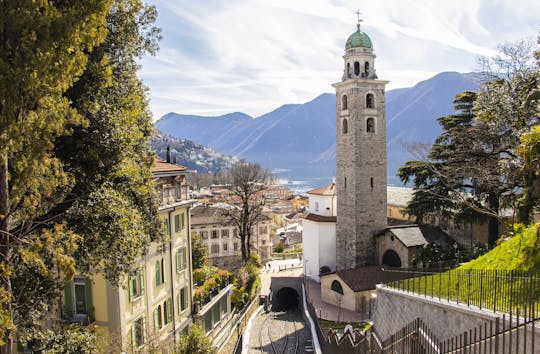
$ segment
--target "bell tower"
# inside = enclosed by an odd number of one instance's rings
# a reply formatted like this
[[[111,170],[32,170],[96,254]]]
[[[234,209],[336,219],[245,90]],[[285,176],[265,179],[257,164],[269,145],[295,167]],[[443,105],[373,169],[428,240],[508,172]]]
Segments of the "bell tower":
[[[375,57],[371,40],[367,34],[361,31],[359,17],[356,31],[350,35],[346,42],[344,60],[344,69],[341,81],[332,85],[336,90],[336,176],[337,200],[336,249],[336,270],[353,268],[376,264],[377,257],[376,253],[375,234],[387,226],[387,194],[385,92],[386,81],[378,80],[375,69]]]

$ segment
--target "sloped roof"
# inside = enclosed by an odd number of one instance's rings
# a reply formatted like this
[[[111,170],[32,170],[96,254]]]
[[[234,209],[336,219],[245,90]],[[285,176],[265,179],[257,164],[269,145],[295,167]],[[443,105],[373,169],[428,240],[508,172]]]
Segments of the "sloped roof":
[[[385,283],[410,277],[409,273],[402,272],[384,271],[385,270],[396,270],[396,268],[392,268],[380,266],[367,266],[362,268],[340,270],[335,273],[337,275],[346,283],[348,287],[355,292],[375,289],[377,284]]]
[[[454,242],[441,228],[431,225],[401,225],[399,226],[388,227],[378,234],[380,235],[389,232],[397,238],[407,247],[423,246],[429,244],[436,243],[443,247],[450,247]]]
[[[310,213],[306,215],[302,218],[312,221],[319,222],[331,222],[335,223],[336,221],[336,216],[324,216],[316,214]]]
[[[335,183],[332,183],[332,184],[322,187],[306,192],[308,194],[320,195],[327,196],[335,196],[336,194],[336,187]]]
[[[162,159],[155,157],[154,159],[154,163],[152,167],[152,171],[153,173],[174,172],[183,172],[187,171],[186,167],[180,165],[169,163]]]

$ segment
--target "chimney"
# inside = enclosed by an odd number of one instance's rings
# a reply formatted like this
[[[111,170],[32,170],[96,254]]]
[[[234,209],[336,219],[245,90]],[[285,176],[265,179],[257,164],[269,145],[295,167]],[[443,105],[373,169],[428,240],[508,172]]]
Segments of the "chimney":
[[[171,163],[171,157],[170,150],[170,146],[167,146],[166,158],[166,162],[169,163]]]

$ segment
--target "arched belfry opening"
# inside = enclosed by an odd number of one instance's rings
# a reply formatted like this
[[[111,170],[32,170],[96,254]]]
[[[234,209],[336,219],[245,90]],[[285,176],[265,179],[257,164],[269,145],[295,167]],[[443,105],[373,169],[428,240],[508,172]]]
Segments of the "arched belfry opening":
[[[401,267],[402,263],[400,258],[398,254],[393,250],[388,250],[383,254],[382,264],[391,267]]]
[[[364,71],[363,76],[368,77],[369,73],[370,65],[369,67],[369,62],[366,61],[364,64]]]
[[[357,60],[354,64],[354,74],[357,76],[361,75],[360,74],[360,64]]]
[[[342,98],[342,110],[347,110],[348,108],[348,106],[347,95],[343,95]]]
[[[366,108],[374,108],[374,95],[372,93],[368,93],[366,96]]]

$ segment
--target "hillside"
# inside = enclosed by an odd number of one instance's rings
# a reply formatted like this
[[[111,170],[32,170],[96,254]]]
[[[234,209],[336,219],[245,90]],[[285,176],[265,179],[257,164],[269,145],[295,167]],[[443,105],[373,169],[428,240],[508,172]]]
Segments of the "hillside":
[[[217,172],[223,169],[230,167],[236,159],[230,156],[222,154],[212,149],[185,139],[178,139],[159,132],[155,138],[151,140],[151,146],[158,156],[165,159],[166,155],[167,146],[171,147],[171,158],[176,158],[176,163],[186,167],[190,170],[194,170],[200,173]]]

